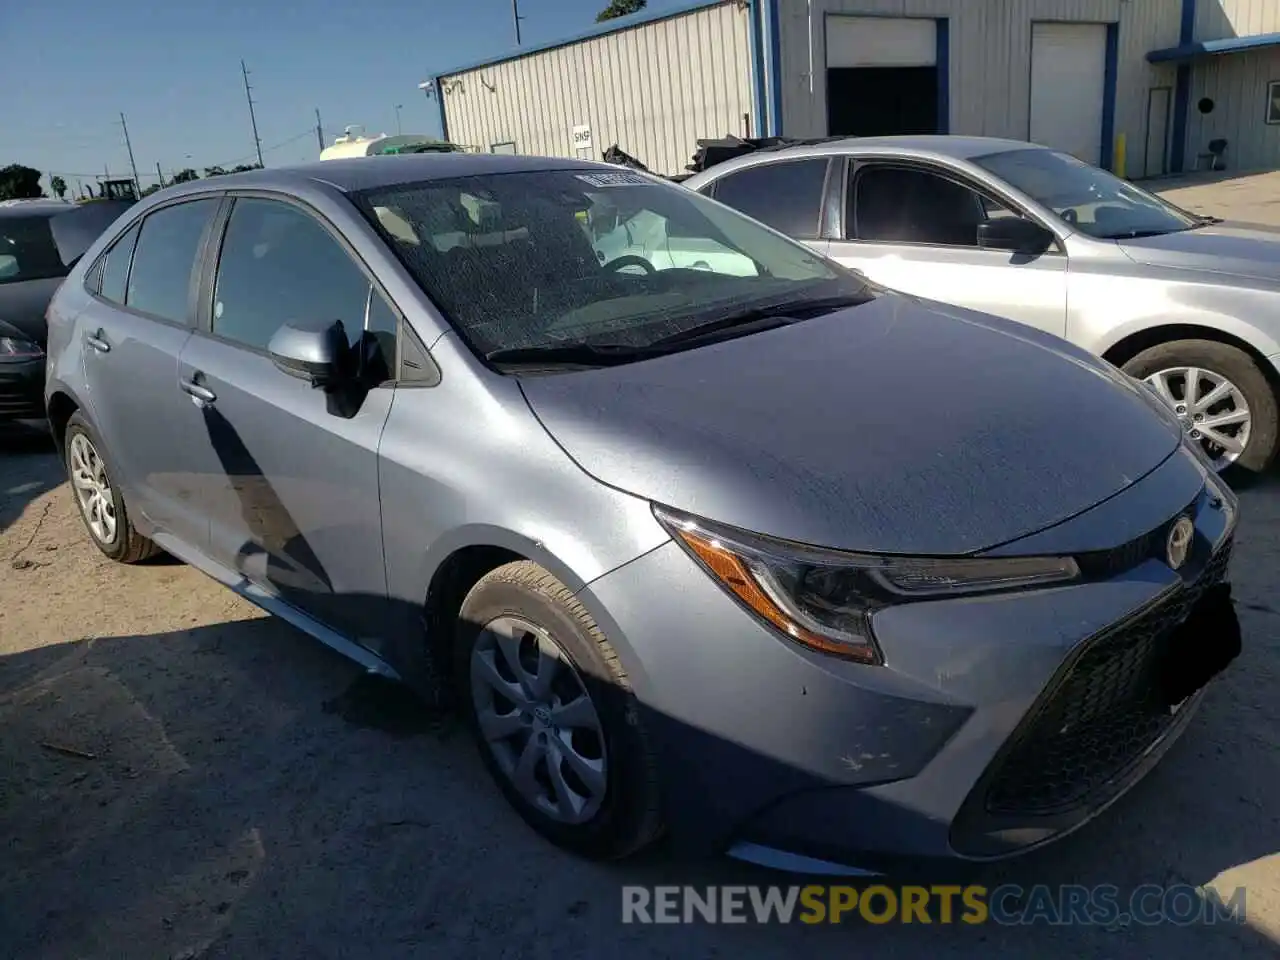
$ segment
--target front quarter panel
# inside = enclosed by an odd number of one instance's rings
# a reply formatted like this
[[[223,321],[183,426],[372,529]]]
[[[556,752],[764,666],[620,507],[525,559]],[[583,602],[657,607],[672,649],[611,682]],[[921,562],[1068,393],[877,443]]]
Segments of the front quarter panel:
[[[1068,340],[1102,356],[1131,335],[1163,326],[1192,325],[1222,331],[1249,344],[1265,357],[1280,354],[1280,285],[1211,273],[1136,264],[1123,255],[1115,244],[1087,240],[1077,235],[1069,239]]]

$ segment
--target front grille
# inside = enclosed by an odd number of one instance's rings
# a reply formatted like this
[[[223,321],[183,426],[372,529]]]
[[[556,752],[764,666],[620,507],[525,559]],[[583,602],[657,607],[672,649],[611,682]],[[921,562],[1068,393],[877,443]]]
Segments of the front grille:
[[[34,389],[23,386],[21,387],[6,383],[0,383],[0,417],[29,418],[38,419],[45,416],[43,397],[39,385],[34,385]]]
[[[1043,818],[1092,804],[1167,731],[1175,719],[1157,697],[1156,673],[1166,637],[1186,616],[1205,588],[1225,578],[1232,546],[1229,540],[1208,560],[1198,580],[1092,640],[1045,695],[1012,739],[1009,750],[990,777],[985,806],[989,814]]]

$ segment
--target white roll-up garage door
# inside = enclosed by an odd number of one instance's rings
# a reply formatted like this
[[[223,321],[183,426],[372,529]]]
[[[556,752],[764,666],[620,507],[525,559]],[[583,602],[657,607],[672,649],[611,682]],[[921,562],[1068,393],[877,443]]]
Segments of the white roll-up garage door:
[[[1090,163],[1101,163],[1102,130],[1106,58],[1106,24],[1034,23],[1032,38],[1030,140],[1071,154]]]
[[[936,22],[932,19],[839,16],[831,15],[826,19],[826,64],[828,68],[893,67],[926,67],[936,65],[937,49]]]

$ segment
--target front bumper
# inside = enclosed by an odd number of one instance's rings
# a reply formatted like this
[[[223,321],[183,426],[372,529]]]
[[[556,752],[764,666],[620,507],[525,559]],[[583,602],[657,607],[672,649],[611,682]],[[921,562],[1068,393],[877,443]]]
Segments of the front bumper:
[[[1126,521],[1153,531],[1188,508],[1197,527],[1192,558],[1177,573],[1158,558],[1130,559],[1119,573],[1089,582],[1039,591],[918,603],[883,610],[873,620],[887,665],[875,668],[824,657],[789,642],[747,616],[675,543],[667,544],[590,585],[583,595],[621,652],[660,758],[668,826],[676,844],[690,852],[714,853],[744,843],[850,864],[875,865],[903,858],[988,859],[1013,855],[1067,834],[1108,806],[1148,770],[1189,721],[1199,694],[1162,719],[1138,709],[1163,638],[1210,580],[1224,575],[1234,524],[1234,497],[1216,491],[1195,458],[1181,452],[1126,493]],[[1060,526],[1059,537],[1111,548],[1126,536],[1099,540],[1104,526],[1092,512]],[[1112,503],[1095,509],[1104,517],[1118,508]]]
[[[0,362],[0,420],[29,419],[43,419],[46,415],[44,396],[45,376],[45,357],[28,360]]]

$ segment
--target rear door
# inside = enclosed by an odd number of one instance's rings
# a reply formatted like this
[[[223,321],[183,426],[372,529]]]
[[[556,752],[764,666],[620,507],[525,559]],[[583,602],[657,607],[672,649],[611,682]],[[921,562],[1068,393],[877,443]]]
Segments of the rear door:
[[[195,316],[196,266],[222,200],[217,196],[171,204],[154,210],[112,244],[88,274],[92,300],[77,322],[77,333],[85,339],[83,352],[90,413],[116,475],[128,490],[131,509],[141,512],[150,525],[199,550],[204,548],[208,530],[200,478],[193,465],[191,439],[201,420],[178,383],[178,355],[191,334]]]
[[[326,393],[276,369],[266,350],[271,337],[283,323],[322,324],[341,319],[352,341],[369,344],[394,369],[399,316],[335,229],[309,209],[277,196],[239,196],[230,210],[212,275],[206,280],[205,321],[181,353],[179,374],[199,412],[200,468],[209,479],[210,557],[355,640],[372,641],[381,634],[386,589],[379,494],[378,443],[394,397],[393,380],[373,386],[353,410],[340,411]]]
[[[1057,246],[1036,257],[978,247],[977,228],[984,220],[1025,215],[1007,203],[952,172],[934,166],[903,161],[850,162],[841,238],[829,244],[829,257],[858,270],[874,281],[896,290],[1013,319],[1060,336],[1066,335],[1067,257]]]

